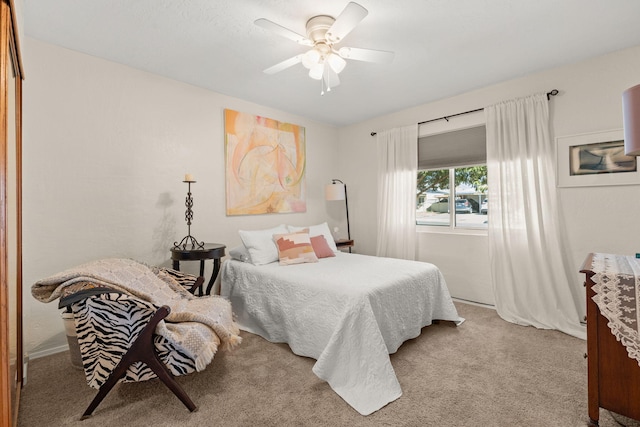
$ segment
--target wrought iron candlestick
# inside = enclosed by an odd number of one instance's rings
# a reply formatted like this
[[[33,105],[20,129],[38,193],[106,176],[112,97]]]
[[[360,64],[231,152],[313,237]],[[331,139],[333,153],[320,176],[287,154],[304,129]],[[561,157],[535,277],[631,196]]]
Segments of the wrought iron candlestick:
[[[190,230],[191,225],[193,217],[193,201],[192,194],[190,188],[191,183],[195,183],[196,182],[191,175],[187,174],[185,178],[184,182],[188,184],[188,189],[187,196],[185,200],[186,211],[185,212],[185,219],[187,223],[188,230],[188,234],[179,242],[174,242],[174,248],[179,249],[186,249],[189,244],[191,245],[191,249],[204,249],[204,242],[199,242],[191,235]]]

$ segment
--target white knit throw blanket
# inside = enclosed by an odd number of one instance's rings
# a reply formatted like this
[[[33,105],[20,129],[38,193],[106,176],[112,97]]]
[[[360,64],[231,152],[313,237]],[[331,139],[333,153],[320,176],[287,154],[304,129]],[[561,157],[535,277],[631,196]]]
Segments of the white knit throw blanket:
[[[240,343],[239,328],[233,320],[231,305],[227,300],[217,296],[195,297],[169,276],[161,272],[155,273],[150,267],[130,259],[101,259],[69,269],[37,282],[32,287],[32,296],[43,302],[50,302],[60,297],[63,288],[78,282],[88,281],[129,294],[158,306],[167,305],[172,311],[156,328],[156,334],[163,336],[195,361],[197,371],[203,370],[213,358],[217,349],[217,344],[213,334],[219,336],[222,349],[231,349]]]

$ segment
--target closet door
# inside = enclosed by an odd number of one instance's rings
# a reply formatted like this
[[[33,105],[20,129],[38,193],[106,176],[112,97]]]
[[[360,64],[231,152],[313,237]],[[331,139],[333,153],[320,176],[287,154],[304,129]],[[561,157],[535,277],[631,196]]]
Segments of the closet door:
[[[0,178],[0,354],[0,406],[2,413],[0,420],[0,427],[13,426],[17,424],[18,405],[23,372],[22,365],[22,281],[21,166],[21,106],[22,74],[20,65],[15,18],[12,0],[1,0],[0,7]]]

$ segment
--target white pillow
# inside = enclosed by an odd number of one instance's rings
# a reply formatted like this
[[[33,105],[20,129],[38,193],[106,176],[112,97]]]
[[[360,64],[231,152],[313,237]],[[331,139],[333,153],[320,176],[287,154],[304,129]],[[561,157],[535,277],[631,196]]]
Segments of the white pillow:
[[[262,265],[278,261],[278,251],[275,243],[273,240],[273,234],[286,234],[288,230],[285,224],[269,229],[249,231],[239,230],[240,237],[249,253],[252,265]]]
[[[322,235],[324,236],[329,246],[334,252],[338,252],[334,239],[329,229],[328,224],[325,222],[320,224],[306,227],[287,226],[289,232],[294,232],[301,231],[305,229],[309,230],[308,232],[311,237]]]
[[[230,257],[235,260],[251,263],[251,259],[250,255],[248,251],[244,245],[238,245],[230,250],[229,253]]]

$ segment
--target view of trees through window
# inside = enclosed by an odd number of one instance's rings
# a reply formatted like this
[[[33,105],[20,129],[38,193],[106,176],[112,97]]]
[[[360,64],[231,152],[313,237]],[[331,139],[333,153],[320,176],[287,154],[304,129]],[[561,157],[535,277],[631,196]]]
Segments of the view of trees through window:
[[[419,170],[417,178],[417,201],[416,224],[421,225],[429,225],[468,228],[486,228],[488,219],[487,194],[488,186],[486,165],[477,165],[475,166],[461,167],[433,170]],[[449,184],[453,182],[453,187]]]

